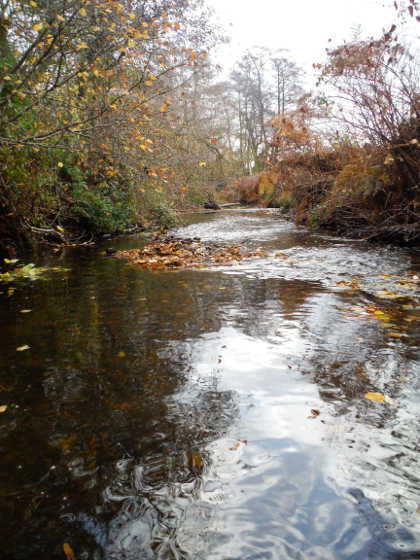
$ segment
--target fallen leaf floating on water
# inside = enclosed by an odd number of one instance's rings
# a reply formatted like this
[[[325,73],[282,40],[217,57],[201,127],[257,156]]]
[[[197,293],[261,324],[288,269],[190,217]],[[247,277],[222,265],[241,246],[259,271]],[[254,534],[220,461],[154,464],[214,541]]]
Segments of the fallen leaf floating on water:
[[[7,408],[7,405],[1,405],[0,408],[0,413],[2,413],[6,412]]]
[[[409,315],[404,318],[404,321],[409,322],[416,322],[420,321],[420,316],[413,315]]]
[[[357,278],[352,278],[351,281],[341,281],[337,282],[336,286],[343,288],[349,288],[353,290],[356,290],[360,289],[359,283]]]
[[[234,444],[234,446],[229,450],[235,451],[239,449],[242,445],[246,445],[247,444],[247,440],[241,440]]]
[[[399,294],[393,293],[395,292],[385,290],[381,290],[376,293],[376,296],[382,299],[389,299],[391,300],[405,298],[407,297],[407,295]]]
[[[188,460],[190,468],[194,471],[202,471],[204,468],[205,464],[203,456],[199,451],[190,451],[188,454]]]
[[[127,411],[133,408],[134,405],[131,403],[125,402],[123,402],[119,404],[118,407],[121,411]]]
[[[29,313],[33,310],[29,309],[23,309],[19,311],[21,312],[19,313],[26,313],[24,314]]]
[[[28,345],[23,345],[15,349],[19,352],[24,351],[30,349],[30,346]]]
[[[42,277],[46,274],[50,272],[63,272],[69,270],[64,268],[58,267],[36,267],[34,263],[30,263],[23,266],[16,267],[9,271],[0,274],[0,281],[7,282],[11,282],[23,279],[36,280]]]
[[[67,560],[76,560],[76,558],[75,554],[72,549],[69,543],[64,543],[63,546],[63,551],[65,555]]]
[[[371,314],[372,318],[373,318],[379,321],[387,322],[391,321],[391,316],[387,314],[383,311],[379,309],[372,305],[367,305],[366,307],[366,311]]]
[[[369,392],[364,395],[364,396],[366,399],[374,402],[387,402],[387,397],[384,395],[380,393],[373,392]]]

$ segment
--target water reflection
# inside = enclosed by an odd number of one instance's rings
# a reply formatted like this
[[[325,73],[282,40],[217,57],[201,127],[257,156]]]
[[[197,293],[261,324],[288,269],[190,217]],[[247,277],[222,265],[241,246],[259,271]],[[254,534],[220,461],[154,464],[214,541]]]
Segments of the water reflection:
[[[70,543],[78,559],[191,558],[219,559],[292,558],[347,559],[419,557],[420,539],[416,494],[420,475],[416,429],[418,409],[419,335],[416,321],[406,322],[400,301],[385,303],[396,312],[392,320],[404,335],[394,339],[362,309],[375,303],[379,270],[399,275],[418,265],[408,250],[372,249],[361,244],[313,236],[263,213],[212,215],[180,231],[184,235],[264,246],[267,251],[286,251],[292,261],[271,257],[223,269],[162,273],[145,272],[99,254],[74,251],[61,260],[70,271],[57,280],[18,285],[12,298],[0,294],[1,371],[0,400],[9,407],[0,417],[1,474],[1,535],[8,544],[4,558],[63,558],[63,543]],[[338,290],[336,282],[356,275],[364,280],[362,290]],[[375,404],[363,398],[367,391],[383,392],[393,401]],[[28,352],[15,353],[22,343],[31,346]]]

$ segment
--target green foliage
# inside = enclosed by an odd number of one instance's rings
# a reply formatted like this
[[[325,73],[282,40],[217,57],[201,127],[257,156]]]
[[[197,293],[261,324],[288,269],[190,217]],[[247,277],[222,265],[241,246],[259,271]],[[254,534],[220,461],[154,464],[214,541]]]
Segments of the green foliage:
[[[132,200],[128,193],[125,193],[115,188],[105,189],[93,190],[85,188],[76,188],[73,194],[74,204],[71,209],[73,218],[86,228],[96,233],[114,233],[125,229],[136,221],[137,215],[135,208],[133,207]]]
[[[284,197],[279,199],[275,198],[269,203],[268,207],[271,208],[276,208],[286,212],[290,211],[294,205],[291,197]]]
[[[161,229],[169,229],[174,227],[179,224],[179,220],[175,212],[174,208],[169,205],[165,200],[161,200],[154,205],[152,213],[154,217],[159,225]]]
[[[310,211],[309,216],[309,224],[312,228],[317,229],[321,226],[325,219],[328,214],[328,206],[327,202],[323,202],[325,203],[320,204],[315,208]]]

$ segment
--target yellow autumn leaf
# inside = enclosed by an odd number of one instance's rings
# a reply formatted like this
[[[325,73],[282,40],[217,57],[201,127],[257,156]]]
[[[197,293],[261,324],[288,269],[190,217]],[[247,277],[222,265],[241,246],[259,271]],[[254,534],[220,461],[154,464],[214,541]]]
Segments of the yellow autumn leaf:
[[[28,345],[23,345],[15,349],[19,352],[24,351],[30,349],[30,346]]]
[[[2,78],[7,81],[11,80],[11,77],[7,75]]]
[[[386,398],[383,394],[374,392],[369,392],[364,395],[364,396],[366,399],[374,402],[386,402]]]
[[[77,47],[77,50],[85,49],[88,48],[88,44],[87,46],[86,42],[82,41]]]
[[[204,161],[200,161],[198,165],[201,167],[204,167],[208,164]]]
[[[57,166],[61,168],[64,166],[63,161],[62,163],[61,161],[57,163]]]
[[[74,553],[69,543],[64,543],[63,546],[63,551],[66,556],[66,559],[69,560],[75,560],[76,558]]]
[[[35,2],[32,0],[30,0],[30,4],[33,8],[37,8],[37,6],[36,2]]]
[[[83,6],[79,11],[80,15],[85,16],[87,15],[86,9]]]
[[[160,112],[162,113],[166,112],[167,108],[167,104],[165,102],[160,108]]]
[[[0,408],[0,413],[2,413],[6,412],[7,408],[7,405],[1,405]]]
[[[34,25],[32,29],[35,31],[39,31],[43,28],[43,24],[42,23],[38,23]]]
[[[135,15],[132,11],[129,15],[129,17],[131,20],[135,20]]]
[[[128,46],[131,48],[133,48],[135,45],[134,41],[131,39],[129,39],[128,42]]]
[[[144,83],[148,86],[154,85],[152,84],[154,83],[150,80],[148,80]]]
[[[126,355],[124,351],[119,351],[118,353],[118,357],[120,358],[124,358]]]

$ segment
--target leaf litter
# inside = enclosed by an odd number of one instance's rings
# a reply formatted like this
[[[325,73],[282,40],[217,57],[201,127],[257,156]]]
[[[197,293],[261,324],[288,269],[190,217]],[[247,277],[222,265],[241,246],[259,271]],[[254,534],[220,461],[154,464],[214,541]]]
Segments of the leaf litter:
[[[150,243],[142,248],[119,251],[114,255],[118,258],[125,259],[131,264],[138,265],[145,269],[152,270],[160,270],[182,268],[202,268],[208,265],[217,265],[224,266],[252,258],[267,256],[265,252],[259,249],[248,251],[239,245],[229,246],[213,243],[204,243],[198,238],[178,238],[173,236],[165,237],[158,236]]]

